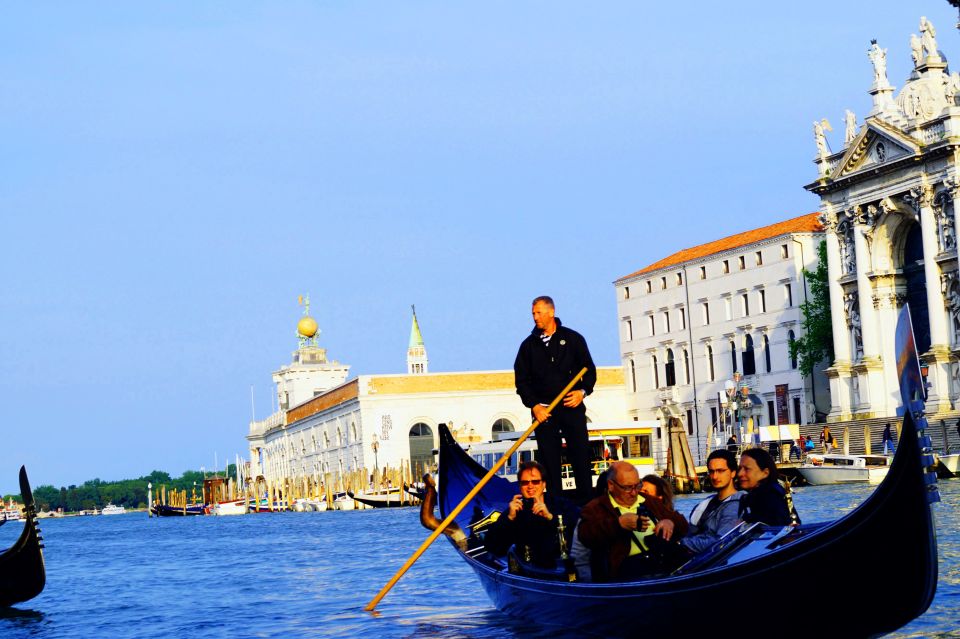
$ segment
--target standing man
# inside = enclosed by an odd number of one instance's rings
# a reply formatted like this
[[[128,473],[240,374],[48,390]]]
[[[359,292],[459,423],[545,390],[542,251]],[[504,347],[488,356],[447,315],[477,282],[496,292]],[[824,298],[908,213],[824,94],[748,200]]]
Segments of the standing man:
[[[733,452],[723,449],[717,449],[710,453],[707,461],[708,477],[713,488],[717,491],[716,495],[699,502],[692,511],[689,519],[690,531],[680,542],[693,553],[699,553],[709,548],[725,534],[739,523],[739,500],[743,493],[737,491],[734,482],[738,468],[736,457]]]
[[[584,338],[578,333],[562,325],[556,316],[553,300],[547,296],[539,296],[532,303],[532,316],[536,328],[521,343],[514,365],[516,389],[524,405],[531,409],[534,419],[542,423],[536,431],[540,461],[544,466],[549,491],[557,495],[562,494],[561,467],[562,438],[566,443],[567,459],[572,466],[576,483],[576,501],[582,505],[591,498],[593,489],[591,464],[584,398],[591,393],[596,382],[596,369]],[[550,414],[547,407],[584,366],[588,371]]]

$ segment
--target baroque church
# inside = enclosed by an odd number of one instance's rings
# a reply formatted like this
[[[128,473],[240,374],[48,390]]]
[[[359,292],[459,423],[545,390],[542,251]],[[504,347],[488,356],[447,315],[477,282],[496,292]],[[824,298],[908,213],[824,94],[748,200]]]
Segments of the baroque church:
[[[847,110],[842,150],[833,153],[826,139],[827,119],[814,123],[818,178],[804,188],[820,196],[828,258],[835,358],[828,370],[831,404],[828,421],[894,416],[899,404],[893,335],[899,309],[909,303],[919,354],[929,373],[928,412],[942,414],[954,409],[960,392],[960,282],[958,272],[955,210],[960,190],[960,74],[950,72],[945,55],[938,50],[934,25],[921,17],[918,34],[911,35],[908,49],[913,61],[912,71],[898,94],[887,78],[887,50],[873,40],[866,54],[873,67],[872,109],[861,123]],[[907,56],[907,46],[894,54]]]

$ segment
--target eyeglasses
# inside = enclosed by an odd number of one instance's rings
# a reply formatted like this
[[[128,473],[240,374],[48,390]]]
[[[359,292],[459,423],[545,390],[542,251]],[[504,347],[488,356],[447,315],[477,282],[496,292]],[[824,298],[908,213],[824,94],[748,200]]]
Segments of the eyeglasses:
[[[626,492],[638,492],[640,489],[642,484],[640,483],[627,486],[620,484],[615,480],[610,479],[614,484],[622,490]]]
[[[520,486],[525,486],[530,485],[537,486],[542,483],[542,479],[531,479],[529,480],[520,480],[519,482]]]

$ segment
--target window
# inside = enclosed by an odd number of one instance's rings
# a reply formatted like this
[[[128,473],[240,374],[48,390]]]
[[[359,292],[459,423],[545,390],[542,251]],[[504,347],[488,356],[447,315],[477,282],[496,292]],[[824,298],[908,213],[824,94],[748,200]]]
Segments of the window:
[[[767,335],[763,335],[763,344],[765,360],[765,369],[767,373],[770,373],[772,368],[771,363],[771,357],[769,339]]]
[[[636,369],[635,362],[632,358],[629,363],[630,367],[630,373],[632,392],[636,393],[637,391]]]
[[[683,283],[683,279],[682,272],[678,272],[677,274],[676,272],[676,281],[677,285],[682,285]]]
[[[706,279],[706,266],[701,266],[700,269],[700,279],[702,280]]]
[[[793,404],[794,418],[793,423],[799,424],[803,423],[801,412],[801,405],[799,397],[793,397]]]
[[[648,321],[649,335],[654,337],[655,333],[655,320],[652,314],[648,316]]]
[[[782,260],[783,259],[789,258],[788,244],[782,244],[780,248],[780,252]]]
[[[665,384],[668,388],[676,385],[675,365],[674,356],[672,349],[667,349],[667,355],[665,367]]]
[[[743,375],[752,375],[756,373],[754,353],[754,343],[751,335],[747,334],[744,340],[744,348],[742,357]]]
[[[702,306],[703,321],[704,325],[710,325],[710,318],[709,307],[708,303],[703,303]]]
[[[654,389],[659,389],[659,384],[658,361],[655,355],[651,357],[652,372],[652,376],[654,387]]]
[[[755,254],[755,262],[757,266],[759,266],[763,264],[762,257],[762,251],[757,251]]]
[[[767,309],[766,308],[765,291],[761,289],[758,292],[759,306],[759,310],[761,313],[765,313]]]
[[[626,449],[625,453],[628,458],[641,458],[650,457],[650,447],[651,439],[649,435],[631,435],[626,438]]]
[[[625,285],[624,290],[624,299],[630,299],[630,287]]]
[[[790,357],[791,365],[791,369],[796,369],[798,364],[797,363],[797,358],[793,354],[793,345],[795,341],[795,334],[793,330],[790,330],[788,334],[788,343],[791,355]]]
[[[663,312],[663,317],[664,329],[666,333],[670,333],[670,318],[669,311]]]
[[[632,320],[625,320],[625,336],[627,341],[633,341],[633,333]]]
[[[767,402],[768,416],[768,420],[770,425],[777,425],[778,423],[776,417],[774,402],[771,400]]]
[[[724,300],[725,310],[725,317],[728,321],[732,319],[732,303],[730,298],[726,297]]]
[[[684,378],[686,384],[690,384],[691,377],[690,374],[690,368],[689,353],[685,348],[683,351],[684,367]]]
[[[712,406],[710,407],[711,419],[711,423],[713,430],[718,430],[719,426],[718,421],[718,414],[717,407]]]
[[[750,315],[749,308],[749,298],[748,294],[741,294],[742,309],[742,313],[744,317],[748,317]]]
[[[730,272],[729,265],[729,260],[723,260],[722,265],[722,273],[727,274]]]
[[[793,307],[792,292],[792,287],[789,283],[785,285],[784,289],[785,295],[785,299],[787,308]]]
[[[745,256],[739,256],[738,260],[739,270],[745,270],[746,265],[745,260]]]
[[[652,291],[652,282],[650,281],[648,281],[644,284],[646,284],[646,291],[647,293],[651,293]]]
[[[664,291],[667,287],[667,279],[664,275],[662,278],[661,276],[660,289]]]
[[[686,327],[685,309],[681,307],[678,311],[680,323],[680,329],[685,331]]]
[[[734,341],[730,341],[729,345],[731,357],[731,363],[732,367],[731,369],[731,373],[734,373],[738,371],[737,362],[736,347]]]
[[[709,381],[715,381],[715,371],[714,366],[713,351],[712,346],[708,345],[706,348],[706,355],[708,367],[708,373]]]
[[[693,435],[693,417],[692,410],[687,410],[686,415],[687,427],[688,435]]]

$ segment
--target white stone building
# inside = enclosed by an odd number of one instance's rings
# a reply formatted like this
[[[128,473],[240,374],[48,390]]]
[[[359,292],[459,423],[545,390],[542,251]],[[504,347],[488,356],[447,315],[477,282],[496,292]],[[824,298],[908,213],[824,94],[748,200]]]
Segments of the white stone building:
[[[461,442],[491,441],[502,432],[523,431],[531,424],[530,414],[515,392],[513,371],[428,373],[425,348],[415,319],[411,329],[407,374],[362,375],[319,392],[291,396],[296,401],[266,420],[251,422],[248,437],[253,477],[261,475],[272,484],[287,479],[330,480],[354,470],[410,467],[415,476],[435,462],[431,451],[439,445],[438,425],[445,422]],[[586,400],[588,420],[598,423],[622,422],[627,419],[623,368],[600,366],[595,390]],[[326,369],[318,369],[318,373],[326,384]],[[300,350],[293,357],[302,359]]]
[[[886,51],[873,42],[868,54],[873,65],[872,109],[860,125],[851,111],[846,112],[846,130],[840,152],[832,152],[826,139],[824,121],[814,124],[819,178],[805,188],[820,196],[828,250],[835,359],[828,371],[833,402],[829,420],[894,416],[899,405],[893,337],[897,313],[909,301],[919,353],[930,369],[927,412],[942,414],[954,408],[960,392],[958,354],[960,347],[960,280],[957,267],[956,204],[960,191],[958,164],[960,160],[960,74],[949,74],[945,57],[938,51],[932,24],[921,18],[920,35],[909,40],[914,69],[897,96],[886,75]],[[897,55],[908,55],[905,45]]]
[[[740,371],[752,401],[751,410],[741,418],[747,432],[754,426],[769,425],[779,423],[806,423],[815,419],[813,404],[829,406],[824,382],[817,388],[797,371],[797,362],[789,357],[789,342],[801,335],[800,305],[808,295],[801,269],[816,270],[818,244],[824,239],[816,212],[677,252],[615,282],[622,358],[625,369],[629,416],[640,420],[679,417],[685,422],[695,463],[704,463],[706,456],[717,444],[726,406],[725,383]],[[777,386],[786,386],[785,402],[776,403]]]

